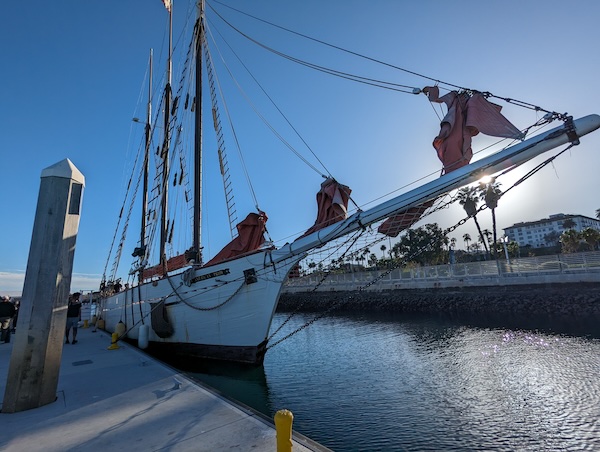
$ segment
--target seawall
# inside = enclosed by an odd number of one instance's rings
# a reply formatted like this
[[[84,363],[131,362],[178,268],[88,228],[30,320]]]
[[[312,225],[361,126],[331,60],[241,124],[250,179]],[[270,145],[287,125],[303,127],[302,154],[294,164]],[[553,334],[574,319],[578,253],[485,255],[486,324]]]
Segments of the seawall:
[[[384,290],[379,292],[351,291],[332,291],[283,293],[278,306],[278,312],[321,312],[331,309],[331,313],[353,313],[397,316],[432,315],[463,320],[485,326],[499,326],[550,330],[567,334],[600,336],[600,283],[546,284],[443,288]]]
[[[322,311],[334,305],[340,311],[403,312],[436,313],[442,312],[455,313],[478,313],[521,314],[525,315],[536,314],[591,316],[600,316],[600,283],[564,283],[560,284],[545,284],[442,288],[383,290],[378,292],[372,291],[328,291],[283,293],[277,310],[284,312],[296,310],[305,311]]]

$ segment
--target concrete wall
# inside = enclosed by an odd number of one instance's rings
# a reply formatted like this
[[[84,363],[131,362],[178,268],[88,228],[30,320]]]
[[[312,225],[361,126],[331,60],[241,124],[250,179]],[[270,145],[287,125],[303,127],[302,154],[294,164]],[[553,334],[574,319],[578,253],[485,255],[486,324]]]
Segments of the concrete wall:
[[[376,292],[344,291],[289,293],[282,294],[277,311],[286,312],[297,310],[308,312],[320,312],[330,309],[340,312],[383,312],[445,314],[496,314],[526,317],[530,316],[583,318],[595,322],[600,326],[600,283],[539,284],[446,288],[392,290]]]

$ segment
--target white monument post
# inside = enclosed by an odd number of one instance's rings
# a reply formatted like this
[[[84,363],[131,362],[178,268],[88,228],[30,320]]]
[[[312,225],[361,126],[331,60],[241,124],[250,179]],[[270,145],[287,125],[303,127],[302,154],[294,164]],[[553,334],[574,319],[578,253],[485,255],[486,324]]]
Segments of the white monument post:
[[[70,160],[66,159],[42,171],[39,195],[19,314],[18,325],[11,357],[2,409],[2,413],[12,413],[39,407],[55,401],[66,325],[66,311],[70,287],[76,240],[79,225],[81,204],[85,180],[83,176]]]

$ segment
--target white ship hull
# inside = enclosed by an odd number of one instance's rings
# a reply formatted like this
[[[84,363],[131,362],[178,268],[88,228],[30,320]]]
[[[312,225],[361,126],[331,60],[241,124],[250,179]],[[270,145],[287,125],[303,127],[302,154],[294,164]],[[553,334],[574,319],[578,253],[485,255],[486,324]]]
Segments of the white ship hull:
[[[257,364],[262,362],[266,348],[267,337],[283,284],[288,272],[304,256],[296,256],[271,266],[270,251],[262,251],[208,267],[195,269],[191,266],[177,274],[140,285],[102,299],[101,314],[107,331],[113,332],[120,321],[125,323],[128,339],[138,340],[141,325],[149,325],[149,342],[151,348],[176,354]],[[162,337],[152,324],[152,309],[162,310],[162,306],[154,304],[164,300],[167,318],[173,329],[171,336]],[[255,270],[255,279],[252,274],[245,276],[244,271]]]

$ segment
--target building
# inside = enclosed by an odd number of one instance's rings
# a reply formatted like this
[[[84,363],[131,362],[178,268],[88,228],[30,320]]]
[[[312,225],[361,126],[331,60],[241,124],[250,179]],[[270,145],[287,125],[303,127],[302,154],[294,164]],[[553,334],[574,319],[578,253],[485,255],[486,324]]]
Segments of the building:
[[[504,229],[504,233],[509,240],[517,242],[520,247],[529,246],[536,248],[557,245],[560,236],[566,229],[574,229],[579,232],[586,228],[590,227],[600,231],[600,220],[580,215],[565,214],[559,213],[537,221],[516,223],[514,225]],[[572,221],[573,226],[570,226],[568,220]],[[567,227],[564,226],[567,221]]]

